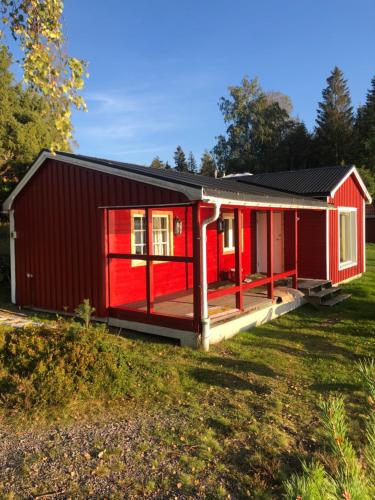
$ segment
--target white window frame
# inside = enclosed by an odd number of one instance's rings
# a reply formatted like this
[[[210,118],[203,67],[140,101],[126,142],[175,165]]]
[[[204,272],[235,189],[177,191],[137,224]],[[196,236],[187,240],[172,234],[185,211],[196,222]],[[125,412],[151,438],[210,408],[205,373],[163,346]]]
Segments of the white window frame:
[[[234,225],[234,214],[232,213],[223,213],[222,217],[223,221],[223,253],[233,253],[235,250],[235,246]],[[229,220],[229,231],[228,236],[229,242],[229,246],[225,246],[225,220]]]
[[[159,213],[152,215],[153,225],[153,232],[152,236],[153,244],[153,255],[162,255],[167,256],[171,255],[170,251],[171,245],[171,236],[170,231],[171,233],[170,222],[170,217],[168,213]],[[158,218],[160,219],[164,219],[167,221],[166,228],[159,228],[155,229],[154,224],[154,220]],[[157,231],[167,234],[167,238],[165,244],[163,241],[159,242],[155,242],[155,235]],[[156,252],[156,245],[160,245],[165,246],[167,250],[167,254]]]
[[[146,243],[147,245],[146,236],[146,227],[142,227],[142,224],[145,224],[145,215],[141,213],[136,213],[132,214],[132,253],[137,253],[136,248],[140,246],[145,250],[140,253],[140,255],[144,255],[146,252]],[[138,217],[141,221],[141,229],[136,229],[135,226],[135,219],[137,219]],[[135,234],[139,232],[141,235],[141,243],[136,243]]]
[[[167,252],[166,256],[172,256],[174,248],[173,233],[173,212],[169,211],[152,211],[152,220],[154,221],[155,218],[165,218],[167,221],[167,226],[166,230],[167,236]],[[143,231],[142,243],[138,244],[135,243],[135,226],[134,221],[137,217],[141,218],[145,218],[145,210],[131,210],[131,253],[134,254],[136,253],[136,246],[146,243],[146,238],[147,230],[146,226],[143,230],[138,231]],[[132,259],[131,263],[132,267],[141,266],[145,266],[147,261],[143,260]],[[154,225],[153,223],[153,255],[160,255],[157,253],[155,253],[155,245],[154,236],[155,232]],[[154,264],[158,264],[165,263],[165,261],[155,261]],[[146,246],[144,253],[139,255],[146,255]]]
[[[230,226],[230,237],[229,239],[231,246],[225,247],[225,230],[224,228],[222,239],[223,243],[222,247],[223,251],[223,254],[230,254],[235,252],[235,223],[234,225],[235,216],[233,212],[224,212],[222,215],[223,223],[225,229],[224,218],[231,221]],[[243,228],[244,220],[243,213],[241,214],[242,228],[241,232],[242,252],[244,247],[244,233]]]
[[[356,207],[338,207],[338,258],[339,270],[343,270],[352,267],[356,266],[358,263],[358,216]],[[354,214],[354,228],[355,226],[354,235],[355,240],[353,244],[354,246],[354,258],[343,262],[341,262],[341,226],[340,215],[343,213],[347,213]]]

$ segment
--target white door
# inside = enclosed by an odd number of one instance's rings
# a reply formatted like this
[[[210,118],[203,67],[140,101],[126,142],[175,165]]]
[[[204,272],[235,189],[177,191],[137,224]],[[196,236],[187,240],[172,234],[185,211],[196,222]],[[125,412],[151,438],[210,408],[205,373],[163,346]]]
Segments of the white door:
[[[274,273],[280,273],[284,271],[284,235],[283,212],[274,212],[273,217],[273,236],[274,258]],[[267,212],[257,212],[257,272],[267,274]]]

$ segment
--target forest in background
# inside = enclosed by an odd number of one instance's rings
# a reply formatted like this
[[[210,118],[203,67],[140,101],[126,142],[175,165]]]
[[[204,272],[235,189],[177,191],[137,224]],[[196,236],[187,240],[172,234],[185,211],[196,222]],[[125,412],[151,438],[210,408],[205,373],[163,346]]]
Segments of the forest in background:
[[[340,68],[335,67],[327,79],[326,86],[322,92],[322,98],[317,107],[316,125],[313,131],[309,131],[303,121],[292,116],[293,106],[291,99],[280,92],[267,92],[262,89],[257,78],[251,79],[244,77],[240,85],[228,87],[229,95],[220,99],[219,104],[226,127],[225,134],[218,136],[214,148],[210,151],[204,151],[199,167],[191,151],[187,157],[181,147],[177,146],[174,156],[174,168],[178,171],[196,173],[212,176],[243,172],[255,173],[312,168],[322,166],[355,164],[359,170],[371,193],[375,195],[375,76],[372,80],[364,103],[355,110],[352,105],[348,84]],[[169,164],[162,161],[159,157],[155,157],[151,164],[152,168],[172,168]]]

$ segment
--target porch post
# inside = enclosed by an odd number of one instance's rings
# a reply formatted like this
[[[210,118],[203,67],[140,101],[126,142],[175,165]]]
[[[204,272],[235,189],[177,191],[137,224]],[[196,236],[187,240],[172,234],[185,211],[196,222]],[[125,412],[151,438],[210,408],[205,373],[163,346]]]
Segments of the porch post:
[[[294,263],[295,275],[293,276],[292,283],[293,288],[297,289],[298,287],[298,212],[296,208],[294,211]]]
[[[195,203],[192,207],[193,236],[193,300],[195,332],[200,333],[201,328],[202,308],[201,283],[201,245],[200,238],[201,216],[199,203]]]
[[[102,302],[102,306],[105,311],[105,313],[108,317],[109,309],[111,307],[110,300],[110,279],[111,261],[109,257],[110,251],[109,226],[109,211],[106,207],[102,211],[102,246],[103,268],[103,287]]]
[[[201,254],[200,233],[201,221],[200,204],[197,203],[192,206],[192,216],[193,238],[193,313],[195,329],[196,333],[200,333],[201,329],[201,307],[202,309],[201,300]]]
[[[268,298],[273,299],[274,297],[274,286],[273,277],[274,271],[273,267],[274,263],[274,253],[273,230],[273,213],[272,209],[267,211],[267,271],[268,277],[272,278],[268,286]]]
[[[153,261],[146,260],[146,291],[147,309],[147,313],[149,314],[154,312],[154,274]],[[153,254],[153,244],[152,221],[152,209],[147,208],[145,209],[146,219],[146,253],[147,257]]]
[[[243,303],[242,280],[242,210],[236,208],[234,212],[235,236],[235,272],[236,286],[240,287],[238,292],[236,292],[236,308],[243,311]]]

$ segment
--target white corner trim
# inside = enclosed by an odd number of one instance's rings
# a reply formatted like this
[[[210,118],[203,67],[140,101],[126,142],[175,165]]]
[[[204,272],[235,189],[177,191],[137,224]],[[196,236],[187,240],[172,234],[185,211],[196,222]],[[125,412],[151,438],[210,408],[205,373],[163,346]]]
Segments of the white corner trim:
[[[16,270],[15,247],[15,239],[16,235],[15,231],[15,225],[14,210],[9,211],[9,218],[10,222],[9,226],[10,236],[10,262],[11,284],[11,302],[16,305]]]
[[[189,200],[197,200],[202,198],[203,188],[196,188],[175,184],[166,180],[157,179],[143,174],[129,171],[121,170],[114,167],[105,166],[94,162],[79,159],[58,154],[54,154],[44,151],[37,159],[16,187],[5,201],[3,207],[5,211],[9,211],[15,198],[26,185],[42,165],[46,159],[50,159],[59,161],[63,163],[70,164],[89,169],[144,183],[179,192],[185,194]]]
[[[349,171],[340,181],[330,193],[331,197],[335,197],[334,196],[337,191],[345,182],[352,174],[354,174],[360,186],[364,193],[368,203],[372,203],[372,199],[366,187],[355,166],[353,164],[353,166]]]
[[[326,213],[326,280],[330,281],[330,219],[330,212],[327,208]]]
[[[365,200],[363,200],[363,210],[362,214],[363,224],[363,272],[366,272],[366,207]]]

